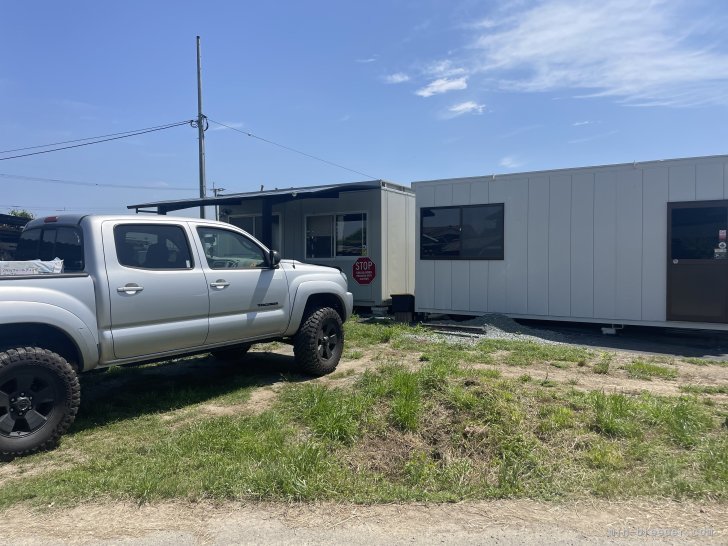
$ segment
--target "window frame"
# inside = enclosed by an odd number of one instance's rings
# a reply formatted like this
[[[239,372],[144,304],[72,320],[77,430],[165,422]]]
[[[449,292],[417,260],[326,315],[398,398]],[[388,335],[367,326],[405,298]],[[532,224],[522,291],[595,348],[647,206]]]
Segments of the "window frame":
[[[212,271],[218,271],[222,270],[231,271],[258,271],[267,269],[271,269],[270,255],[268,249],[258,243],[256,239],[239,227],[240,231],[219,226],[199,225],[196,228],[196,233],[199,240],[203,247],[203,255],[205,258],[203,267],[206,267]],[[220,267],[214,268],[211,266],[204,253],[204,242],[200,232],[201,229],[206,229],[217,230],[233,234],[244,238],[252,245],[260,250],[263,258],[263,262],[260,266],[241,268],[232,268]],[[236,228],[238,227],[231,224],[232,227]]]
[[[40,250],[44,235],[48,231],[56,231],[56,236],[53,243],[53,254],[55,254],[55,248],[57,244],[57,233],[58,229],[69,229],[75,232],[79,239],[82,255],[82,269],[70,271],[70,273],[77,273],[84,272],[86,267],[85,252],[85,244],[83,230],[77,226],[71,225],[46,224],[28,229],[27,231],[39,231],[39,237],[37,241],[35,241],[35,253],[38,257],[32,259],[40,259]],[[66,259],[62,258],[64,262],[64,266],[63,271],[66,272]],[[17,246],[14,255],[17,260]]]
[[[143,271],[157,272],[172,271],[189,271],[195,269],[196,265],[193,250],[187,230],[182,224],[152,223],[122,223],[114,224],[112,231],[116,261],[117,265],[125,268]],[[153,227],[174,227],[178,228],[182,231],[188,250],[188,255],[190,259],[190,267],[149,268],[142,265],[137,266],[122,264],[119,257],[116,234],[119,227],[132,227],[136,228]]]
[[[334,258],[341,259],[352,258],[356,259],[362,257],[366,257],[370,255],[368,242],[370,230],[369,227],[369,217],[367,211],[349,211],[345,212],[338,212],[333,214],[333,232]],[[363,215],[362,222],[364,230],[364,237],[362,241],[362,249],[366,251],[366,253],[357,255],[345,254],[338,254],[338,248],[339,244],[337,227],[338,223],[338,216]]]
[[[505,258],[505,202],[499,203],[484,203],[465,205],[450,205],[440,206],[420,207],[419,212],[419,260],[426,260],[457,261],[503,261]],[[479,208],[484,207],[500,207],[503,219],[502,229],[500,231],[500,245],[501,251],[498,257],[470,256],[462,256],[424,255],[423,250],[423,225],[425,216],[423,212],[426,210],[451,209],[458,209],[459,213],[459,223],[460,241],[462,241],[463,213],[463,209]]]
[[[668,265],[674,265],[676,259],[678,264],[709,264],[724,261],[713,258],[674,258],[672,250],[673,242],[673,213],[675,209],[700,209],[708,207],[726,207],[728,210],[728,200],[724,199],[716,200],[684,201],[667,201],[667,224],[666,257]]]
[[[342,211],[321,213],[305,214],[303,221],[303,237],[304,255],[306,260],[342,260],[351,259],[355,260],[361,257],[371,257],[369,239],[371,231],[370,228],[370,215],[368,210],[354,210],[352,211]],[[351,214],[360,214],[364,216],[363,225],[364,223],[366,235],[363,247],[367,253],[358,256],[350,255],[341,255],[337,254],[337,244],[336,217]],[[308,255],[307,235],[308,229],[308,219],[312,217],[320,217],[327,216],[331,218],[332,236],[332,255],[329,257],[312,257]]]

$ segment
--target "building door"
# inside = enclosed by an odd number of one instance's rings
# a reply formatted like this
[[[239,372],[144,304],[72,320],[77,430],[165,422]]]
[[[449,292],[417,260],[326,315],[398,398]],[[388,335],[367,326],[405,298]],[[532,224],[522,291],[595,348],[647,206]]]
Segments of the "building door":
[[[673,321],[728,323],[728,262],[726,250],[728,223],[728,201],[702,201],[700,202],[668,203],[668,253],[667,276],[667,319]]]

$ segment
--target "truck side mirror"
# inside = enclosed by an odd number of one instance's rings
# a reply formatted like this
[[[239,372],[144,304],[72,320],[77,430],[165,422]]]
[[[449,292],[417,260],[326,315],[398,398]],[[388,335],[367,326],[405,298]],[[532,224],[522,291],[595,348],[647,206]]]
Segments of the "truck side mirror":
[[[280,262],[281,258],[280,254],[278,251],[274,250],[270,250],[269,253],[269,261],[270,267],[274,268],[277,267]]]

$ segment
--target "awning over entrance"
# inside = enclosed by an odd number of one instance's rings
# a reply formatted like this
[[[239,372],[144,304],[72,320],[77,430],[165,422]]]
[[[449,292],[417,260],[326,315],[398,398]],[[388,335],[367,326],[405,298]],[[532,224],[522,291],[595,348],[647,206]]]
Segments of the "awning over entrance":
[[[361,182],[271,190],[224,195],[216,197],[184,199],[180,200],[153,202],[127,206],[137,213],[165,214],[175,211],[196,207],[206,206],[241,205],[244,201],[261,200],[262,234],[261,241],[270,248],[272,244],[272,208],[274,204],[301,199],[314,198],[338,198],[340,194],[346,192],[379,189],[386,187],[408,191],[412,191],[407,188],[381,180],[370,180]]]

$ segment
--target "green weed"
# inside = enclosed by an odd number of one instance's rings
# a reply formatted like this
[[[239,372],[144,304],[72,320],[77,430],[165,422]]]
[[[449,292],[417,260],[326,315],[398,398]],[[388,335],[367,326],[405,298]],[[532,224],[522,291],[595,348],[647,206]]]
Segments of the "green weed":
[[[629,377],[637,379],[651,380],[654,376],[663,379],[675,379],[677,376],[677,372],[675,369],[651,363],[640,359],[637,359],[632,362],[624,366],[624,368],[629,376]]]
[[[682,392],[696,394],[728,394],[728,385],[721,385],[717,386],[711,385],[680,385],[679,388]]]
[[[592,370],[595,374],[599,374],[606,375],[609,373],[609,368],[612,361],[614,357],[614,353],[602,353],[600,358],[598,362],[593,365]]]
[[[607,394],[596,392],[591,395],[590,400],[594,413],[591,428],[601,434],[611,437],[630,437],[640,435],[641,431],[639,424],[636,419],[636,411],[634,402],[624,394]]]

